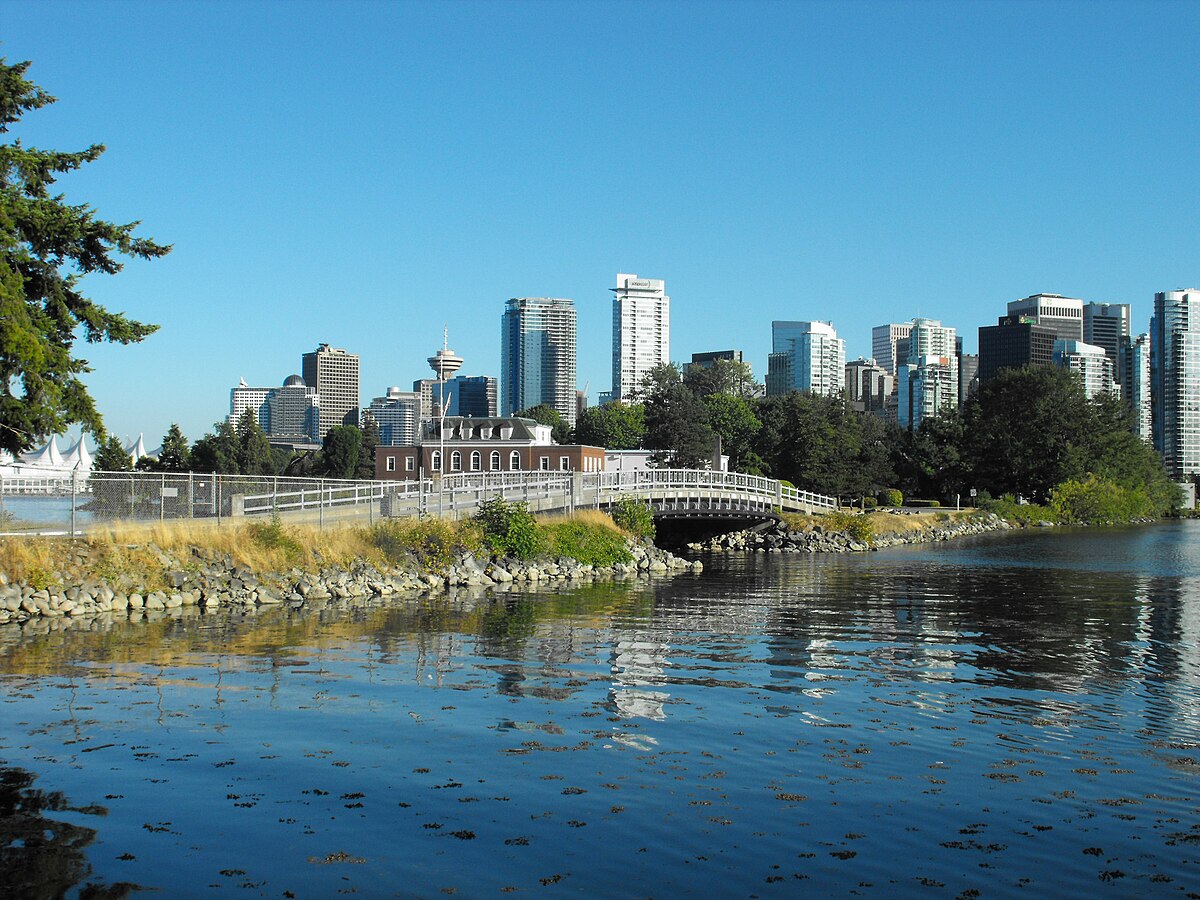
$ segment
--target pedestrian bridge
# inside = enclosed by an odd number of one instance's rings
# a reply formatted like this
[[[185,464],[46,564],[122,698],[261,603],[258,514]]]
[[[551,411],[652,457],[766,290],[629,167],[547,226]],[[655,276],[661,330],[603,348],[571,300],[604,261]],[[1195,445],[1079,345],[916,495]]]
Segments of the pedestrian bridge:
[[[734,473],[684,469],[655,469],[629,472],[541,472],[457,473],[438,478],[407,482],[376,482],[372,485],[379,491],[379,512],[386,517],[425,515],[458,518],[474,514],[482,502],[500,497],[512,502],[523,502],[534,512],[572,512],[579,509],[606,509],[624,498],[649,503],[658,519],[744,519],[757,522],[777,518],[779,512],[822,512],[838,508],[836,498],[799,490],[773,479]],[[282,512],[303,501],[300,496],[245,497],[245,514],[278,509]]]

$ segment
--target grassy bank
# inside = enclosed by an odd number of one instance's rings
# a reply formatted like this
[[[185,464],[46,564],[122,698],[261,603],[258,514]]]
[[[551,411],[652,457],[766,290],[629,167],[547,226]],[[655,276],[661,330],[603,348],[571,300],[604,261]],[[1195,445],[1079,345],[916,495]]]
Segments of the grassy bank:
[[[136,583],[148,590],[165,589],[169,571],[178,567],[180,560],[193,560],[183,568],[218,559],[257,574],[297,571],[313,573],[332,567],[349,568],[358,562],[381,568],[413,563],[432,572],[442,570],[463,552],[488,555],[496,553],[527,559],[538,557],[567,557],[584,564],[601,566],[630,562],[629,534],[604,513],[586,510],[569,517],[535,519],[521,507],[509,505],[502,509],[500,525],[514,525],[522,540],[512,544],[496,533],[497,524],[474,520],[386,520],[368,527],[285,525],[277,519],[214,527],[182,522],[119,525],[89,532],[85,538],[0,538],[0,570],[9,582],[22,581],[40,588],[92,579],[110,583]]]

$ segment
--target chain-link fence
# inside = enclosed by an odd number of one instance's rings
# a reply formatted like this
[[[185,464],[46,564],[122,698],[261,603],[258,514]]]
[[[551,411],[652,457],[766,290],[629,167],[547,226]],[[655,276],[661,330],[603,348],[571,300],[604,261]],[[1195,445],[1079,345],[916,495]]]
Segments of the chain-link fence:
[[[310,509],[319,521],[326,511],[358,508],[364,516],[371,517],[387,487],[381,482],[263,476],[220,475],[201,473],[90,472],[82,477],[0,480],[0,531],[59,530],[74,532],[92,525],[110,522],[191,519],[224,519]]]

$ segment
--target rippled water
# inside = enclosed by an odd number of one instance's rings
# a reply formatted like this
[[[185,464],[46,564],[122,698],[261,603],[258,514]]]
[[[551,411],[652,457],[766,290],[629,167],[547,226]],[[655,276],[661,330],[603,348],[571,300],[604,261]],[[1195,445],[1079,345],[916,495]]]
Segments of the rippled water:
[[[1117,531],[1031,532],[846,556],[755,555],[711,560],[704,574],[663,581],[294,612],[282,608],[248,618],[221,614],[78,627],[44,636],[0,628],[0,824],[0,884],[40,884],[41,896],[89,883],[163,888],[168,896],[221,890],[254,896],[493,894],[505,890],[587,893],[606,896],[923,894],[1171,896],[1200,889],[1200,522]]]

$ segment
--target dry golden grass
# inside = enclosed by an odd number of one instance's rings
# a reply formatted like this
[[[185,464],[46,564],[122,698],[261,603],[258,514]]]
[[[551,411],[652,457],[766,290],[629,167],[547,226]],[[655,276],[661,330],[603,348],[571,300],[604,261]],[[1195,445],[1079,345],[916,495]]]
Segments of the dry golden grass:
[[[607,513],[599,510],[587,509],[574,511],[571,515],[563,516],[538,515],[535,518],[539,525],[552,525],[570,522],[577,522],[587,525],[607,529],[621,534],[625,533],[612,519]]]

